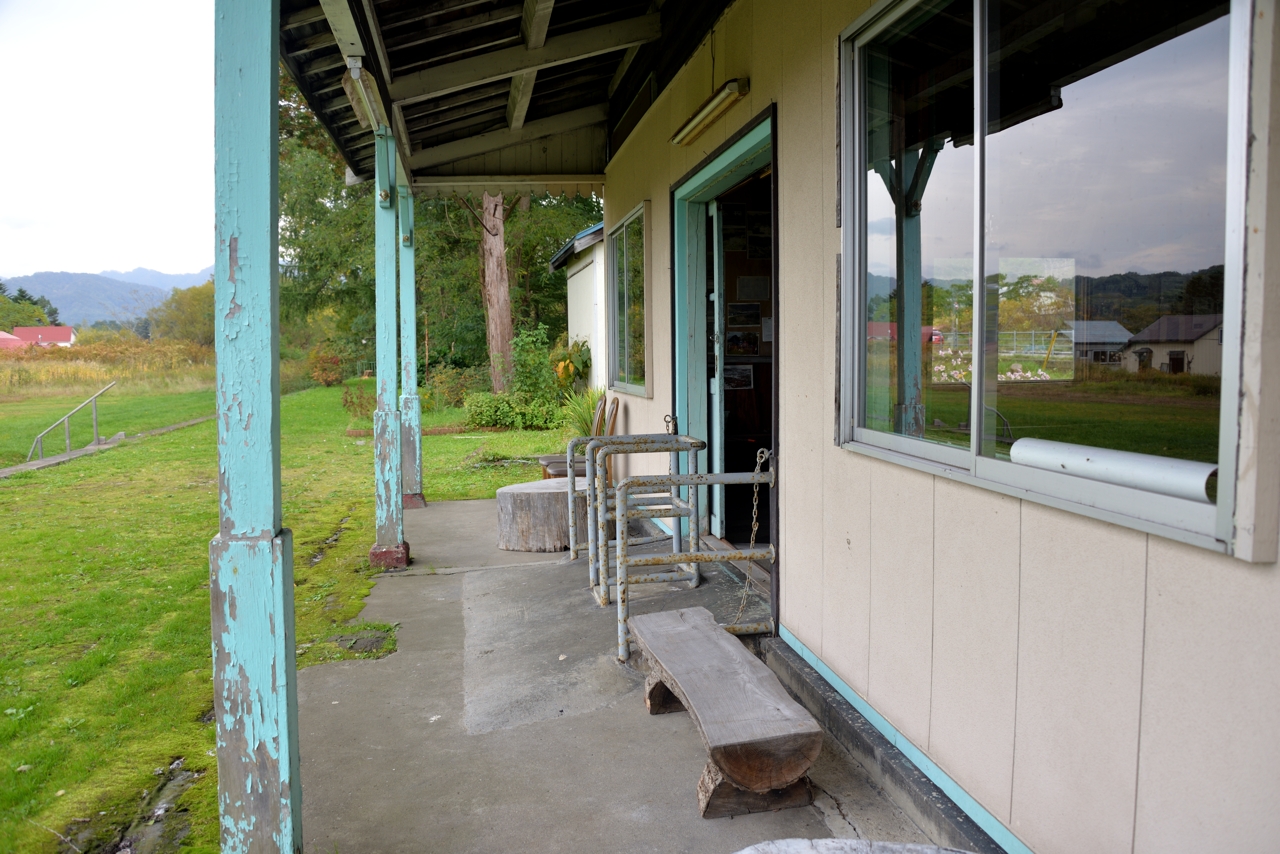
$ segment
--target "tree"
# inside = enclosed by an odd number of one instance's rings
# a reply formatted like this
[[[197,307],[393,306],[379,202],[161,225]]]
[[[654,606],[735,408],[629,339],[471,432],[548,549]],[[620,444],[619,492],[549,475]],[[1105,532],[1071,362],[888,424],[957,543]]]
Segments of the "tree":
[[[60,326],[58,309],[54,307],[48,298],[43,296],[36,297],[20,286],[11,299],[14,303],[34,306],[40,309],[41,314],[47,319],[39,325],[45,325]],[[0,289],[0,295],[5,293]]]
[[[24,302],[20,303],[0,294],[0,330],[11,333],[16,326],[42,326],[49,325],[47,317],[40,307],[30,302]]]
[[[482,275],[481,284],[484,297],[490,377],[494,393],[500,393],[506,390],[510,373],[514,332],[506,255],[505,228],[505,212],[502,192],[493,197],[486,192],[482,196],[482,207],[480,247],[482,262]]]
[[[211,279],[203,285],[175,289],[165,301],[148,313],[152,337],[188,340],[206,346],[214,345],[214,283]]]

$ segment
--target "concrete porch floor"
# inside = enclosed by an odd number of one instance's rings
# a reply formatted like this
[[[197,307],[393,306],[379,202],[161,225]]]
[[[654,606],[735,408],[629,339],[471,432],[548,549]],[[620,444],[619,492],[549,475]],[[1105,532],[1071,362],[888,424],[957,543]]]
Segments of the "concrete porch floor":
[[[382,576],[367,601],[365,619],[399,623],[397,652],[383,660],[338,662],[304,669],[298,676],[305,844],[311,852],[732,852],[767,839],[840,836],[923,843],[929,840],[830,739],[811,774],[818,798],[812,807],[711,821],[698,816],[695,787],[707,754],[687,713],[648,716],[642,700],[642,674],[615,661],[616,611],[599,607],[587,590],[585,561],[563,562],[561,556],[503,552],[495,549],[496,501],[445,502],[406,512],[406,529],[416,564],[406,573]],[[731,576],[708,569],[706,583],[697,590],[646,584],[633,599],[633,613],[704,603],[723,621],[737,612],[741,588]]]

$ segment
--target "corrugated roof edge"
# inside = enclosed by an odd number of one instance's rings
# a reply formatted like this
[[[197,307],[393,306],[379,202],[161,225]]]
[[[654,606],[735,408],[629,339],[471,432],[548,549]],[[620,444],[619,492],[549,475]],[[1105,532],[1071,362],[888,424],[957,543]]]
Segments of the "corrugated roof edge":
[[[580,232],[571,239],[550,259],[549,270],[553,272],[567,265],[572,257],[589,247],[603,240],[603,221]]]

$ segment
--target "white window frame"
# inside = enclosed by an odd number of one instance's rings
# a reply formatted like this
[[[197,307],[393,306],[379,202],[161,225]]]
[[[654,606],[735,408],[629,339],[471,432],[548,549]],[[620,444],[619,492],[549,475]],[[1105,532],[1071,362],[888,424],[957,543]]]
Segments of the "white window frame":
[[[867,260],[864,231],[866,196],[861,107],[862,75],[858,51],[919,0],[881,0],[840,34],[839,166],[841,210],[840,353],[838,442],[847,450],[1017,497],[1258,562],[1275,561],[1280,523],[1280,426],[1280,403],[1269,403],[1280,395],[1280,371],[1263,369],[1264,323],[1280,320],[1280,296],[1264,301],[1266,263],[1280,267],[1280,258],[1265,257],[1267,170],[1272,144],[1268,131],[1272,109],[1273,22],[1278,0],[1231,0],[1229,71],[1224,336],[1216,506],[1018,465],[981,455],[983,347],[973,347],[970,447],[963,448],[865,429],[863,358],[865,351],[865,301],[861,298]],[[984,203],[986,130],[984,122],[974,122],[974,283],[985,282]],[[985,115],[987,87],[986,0],[974,0],[975,115]],[[983,341],[985,288],[975,287],[973,341]],[[1246,240],[1255,227],[1260,232],[1254,241]]]
[[[648,231],[649,219],[647,202],[641,202],[614,225],[608,234],[606,249],[608,309],[609,389],[637,396],[649,396],[651,367],[649,356],[650,339],[649,320],[650,239]],[[624,333],[618,329],[617,319],[618,275],[615,244],[627,226],[638,217],[643,217],[643,243],[642,258],[644,285],[644,351],[645,379],[644,384],[624,382],[619,379],[618,348],[619,335]]]

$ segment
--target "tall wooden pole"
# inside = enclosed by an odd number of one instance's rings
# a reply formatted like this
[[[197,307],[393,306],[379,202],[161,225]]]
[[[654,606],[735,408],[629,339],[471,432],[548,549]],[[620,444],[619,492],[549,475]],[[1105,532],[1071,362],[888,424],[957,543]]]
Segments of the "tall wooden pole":
[[[296,693],[291,532],[282,527],[280,464],[280,395],[278,365],[277,139],[278,0],[215,0],[215,166],[216,210],[215,315],[217,366],[216,396],[219,462],[219,532],[210,545],[210,581],[221,849],[228,854],[255,852],[302,852],[302,837]]]
[[[491,382],[495,392],[505,391],[511,370],[512,342],[514,335],[509,283],[505,252],[505,213],[503,195],[490,196],[486,191],[482,196],[481,231],[481,253],[483,269],[483,283]]]
[[[409,549],[403,534],[401,416],[397,392],[399,378],[396,263],[397,259],[397,208],[394,183],[395,141],[389,128],[380,125],[375,134],[375,264],[376,408],[374,414],[375,498],[376,541],[369,553],[372,566],[391,569],[408,567]]]
[[[414,203],[408,186],[397,186],[399,213],[399,254],[400,274],[399,291],[401,380],[400,408],[402,427],[402,507],[425,507],[422,491],[421,429],[421,401],[419,396],[416,357],[416,323],[417,319],[414,232]]]

